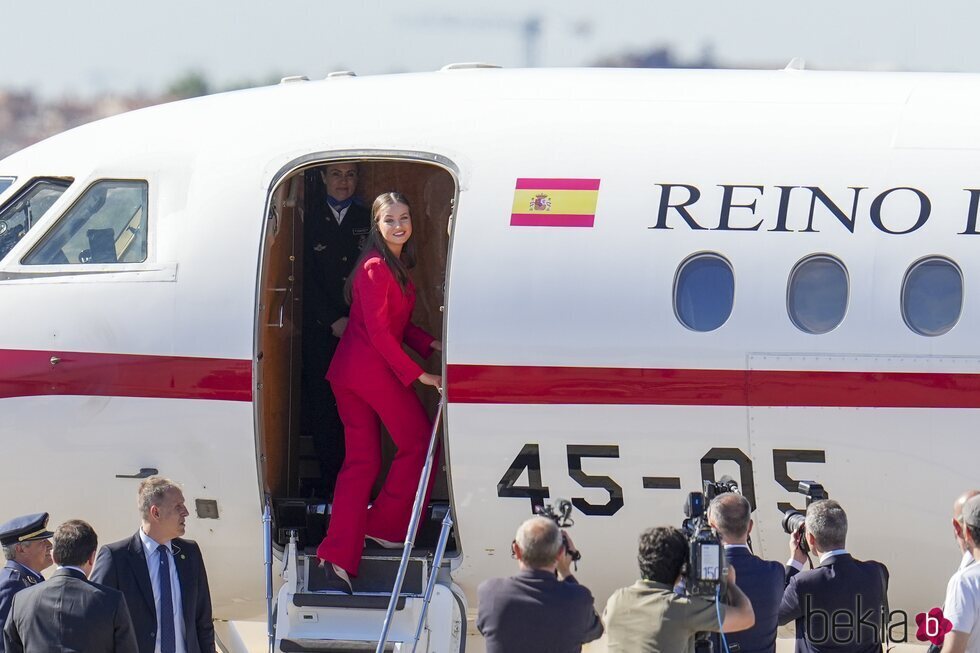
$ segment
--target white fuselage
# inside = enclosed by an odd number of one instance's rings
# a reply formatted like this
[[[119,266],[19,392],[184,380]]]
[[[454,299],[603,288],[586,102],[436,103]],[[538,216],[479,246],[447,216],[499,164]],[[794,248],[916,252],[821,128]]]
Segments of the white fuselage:
[[[73,185],[0,264],[0,430],[7,462],[0,480],[3,515],[49,510],[53,520],[90,519],[104,543],[136,530],[135,480],[115,478],[151,467],[183,483],[189,506],[188,536],[203,544],[218,618],[256,617],[264,610],[261,483],[253,398],[257,277],[268,198],[284,175],[311,161],[361,157],[448,160],[459,185],[453,218],[445,320],[447,461],[460,550],[453,574],[475,608],[475,588],[482,579],[514,571],[508,548],[516,526],[530,513],[530,500],[498,493],[509,470],[513,486],[546,486],[549,496],[576,500],[574,539],[584,555],[579,576],[600,602],[636,577],[636,538],[646,526],[680,524],[685,493],[700,488],[705,458],[718,458],[713,475],[731,474],[755,493],[755,552],[782,561],[788,552],[776,503],[804,504],[787,479],[820,481],[849,513],[851,552],[889,565],[891,607],[914,611],[936,605],[959,557],[947,525],[952,500],[977,482],[972,462],[979,406],[980,257],[970,190],[980,186],[980,87],[972,76],[768,72],[518,71],[476,70],[292,84],[152,108],[76,129],[0,161],[0,177],[17,177],[1,203],[34,177],[72,177]],[[149,259],[142,264],[26,266],[19,262],[68,206],[97,179],[142,179],[150,183]],[[812,254],[830,254],[845,265],[849,284],[846,316],[829,334],[804,334],[786,315],[787,280],[796,263]],[[935,338],[913,333],[901,316],[902,283],[911,264],[930,255],[948,258],[962,271],[964,294],[957,326]],[[735,273],[734,305],[729,319],[712,332],[690,331],[674,315],[674,282],[680,264],[701,251],[724,256]],[[593,227],[511,226],[516,179],[600,179]],[[127,355],[126,364],[193,369],[172,381],[123,374],[109,354]],[[194,499],[216,499],[219,519],[197,519]],[[811,190],[818,187],[847,217],[836,216]],[[2,365],[24,350],[39,353],[14,367]],[[404,97],[401,107],[383,104],[380,97]]]

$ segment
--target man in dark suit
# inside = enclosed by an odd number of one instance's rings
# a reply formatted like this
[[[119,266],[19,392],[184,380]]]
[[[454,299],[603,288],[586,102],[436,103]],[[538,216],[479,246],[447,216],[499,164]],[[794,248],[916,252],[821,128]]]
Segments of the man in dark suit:
[[[477,627],[486,639],[486,653],[561,653],[581,651],[582,644],[600,638],[604,627],[595,609],[591,592],[577,582],[571,572],[573,544],[551,519],[534,517],[522,523],[512,544],[512,553],[517,558],[520,571],[516,576],[485,580],[478,588],[478,606]]]
[[[779,611],[779,624],[796,621],[796,653],[846,652],[851,653],[880,653],[884,629],[887,625],[888,608],[887,599],[888,569],[880,562],[855,560],[846,550],[847,518],[840,504],[832,500],[820,500],[808,506],[803,532],[798,531],[791,536],[790,545],[792,556],[787,565],[788,580]],[[816,568],[804,571],[803,564],[809,557],[800,548],[801,535],[820,562]]]
[[[773,653],[775,649],[778,612],[785,584],[785,569],[779,562],[764,560],[753,554],[748,545],[748,540],[753,524],[751,517],[751,507],[747,499],[739,494],[726,492],[717,496],[708,506],[708,522],[720,534],[725,548],[727,559],[736,571],[736,584],[750,599],[755,615],[755,625],[748,629],[727,635],[728,645],[739,644],[741,653]],[[717,635],[713,635],[715,642],[714,651],[722,651]]]
[[[97,557],[91,579],[98,583],[120,590],[125,597],[133,623],[140,653],[215,653],[215,643],[211,600],[205,567],[199,546],[195,542],[181,538],[185,531],[185,519],[188,515],[181,490],[173,481],[160,477],[150,477],[141,482],[138,493],[138,505],[142,515],[142,526],[134,536],[103,547]]]
[[[362,245],[371,227],[370,210],[357,202],[355,195],[358,179],[358,166],[354,163],[336,163],[307,173],[306,182],[307,212],[304,218],[302,371],[301,378],[301,421],[303,433],[311,435],[320,465],[325,494],[331,495],[344,458],[344,431],[330,385],[324,378],[348,319],[349,307],[344,294],[345,284],[359,256]]]
[[[45,581],[40,572],[52,564],[50,539],[53,534],[47,530],[48,513],[39,513],[14,518],[0,526],[0,544],[7,562],[3,569],[0,569],[0,629],[2,629],[9,613],[14,595],[20,591]],[[0,653],[4,653],[3,638],[0,634]]]
[[[54,535],[53,557],[59,568],[48,581],[25,590],[16,596],[3,634],[8,653],[44,653],[50,651],[83,651],[87,653],[137,653],[137,645],[125,600],[120,592],[86,580],[96,557],[97,535],[88,523],[74,519],[59,526]]]

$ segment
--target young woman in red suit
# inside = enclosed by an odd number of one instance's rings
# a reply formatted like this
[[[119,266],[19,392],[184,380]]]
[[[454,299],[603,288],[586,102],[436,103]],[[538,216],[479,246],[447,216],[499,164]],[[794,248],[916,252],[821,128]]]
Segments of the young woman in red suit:
[[[380,195],[372,206],[372,227],[364,250],[347,284],[346,292],[351,305],[350,318],[327,373],[345,429],[346,456],[337,480],[328,532],[316,551],[327,573],[328,587],[351,593],[350,575],[356,575],[366,537],[388,547],[404,540],[431,433],[431,421],[411,386],[416,381],[440,389],[441,377],[424,372],[402,349],[403,342],[424,357],[441,350],[441,342],[410,322],[416,294],[407,270],[414,265],[410,208],[406,198],[396,191]],[[380,494],[369,509],[371,490],[381,467],[381,439],[379,417],[398,449]]]

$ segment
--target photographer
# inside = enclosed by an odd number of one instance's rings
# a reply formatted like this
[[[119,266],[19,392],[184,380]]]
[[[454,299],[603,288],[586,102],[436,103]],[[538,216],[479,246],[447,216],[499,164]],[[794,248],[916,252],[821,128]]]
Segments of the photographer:
[[[689,553],[687,537],[680,530],[670,527],[646,529],[640,536],[638,557],[641,579],[632,585],[618,590],[608,599],[604,614],[608,632],[607,651],[611,653],[689,653],[694,651],[695,633],[700,632],[732,632],[751,628],[755,619],[751,602],[736,585],[734,568],[729,567],[728,575],[722,582],[723,593],[727,585],[728,605],[717,604],[712,598],[679,596],[673,588],[681,582],[683,569]]]
[[[477,627],[486,639],[486,653],[553,653],[580,652],[582,644],[598,639],[603,634],[603,625],[596,612],[591,592],[577,582],[571,572],[575,549],[570,537],[551,519],[536,515],[521,525],[512,544],[512,553],[518,561],[520,573],[509,578],[488,579],[479,585]]]
[[[738,644],[741,653],[773,653],[775,648],[778,612],[785,585],[785,569],[779,562],[764,560],[753,554],[748,545],[748,539],[753,525],[750,502],[743,496],[735,493],[724,493],[715,497],[709,505],[707,514],[709,525],[720,533],[729,564],[737,571],[737,585],[750,599],[756,617],[755,625],[748,629],[731,635],[728,639],[729,645]],[[722,651],[718,636],[713,636],[715,652]]]
[[[880,653],[883,632],[882,613],[887,614],[888,569],[882,564],[874,561],[857,561],[846,551],[847,517],[839,503],[831,499],[812,502],[807,509],[804,526],[793,533],[790,540],[791,559],[787,565],[788,582],[779,611],[779,625],[796,621],[797,653],[819,653],[823,651],[873,652]],[[801,547],[803,541],[819,559],[819,567],[804,571],[802,566],[809,557]]]

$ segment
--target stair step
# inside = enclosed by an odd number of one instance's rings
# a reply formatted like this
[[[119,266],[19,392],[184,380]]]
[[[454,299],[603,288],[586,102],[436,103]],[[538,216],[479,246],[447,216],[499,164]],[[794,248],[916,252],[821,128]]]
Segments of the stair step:
[[[345,640],[323,640],[301,639],[283,639],[280,643],[280,650],[285,653],[304,653],[308,652],[337,653],[359,653],[368,652],[373,653],[377,647],[377,642],[368,642]],[[386,653],[395,651],[395,643],[387,643],[384,649]]]
[[[360,594],[350,595],[339,593],[331,593],[318,592],[314,593],[298,593],[293,596],[293,604],[298,607],[336,608],[387,610],[391,595],[370,595]],[[396,610],[403,610],[407,599],[400,595],[396,605]]]
[[[400,557],[369,557],[365,556],[360,563],[358,576],[351,578],[354,594],[391,594],[400,564]],[[423,559],[415,559],[409,560],[401,594],[419,596],[424,593],[425,581],[425,565]],[[306,565],[308,570],[306,590],[311,593],[323,591],[326,579],[325,571],[312,558]]]

